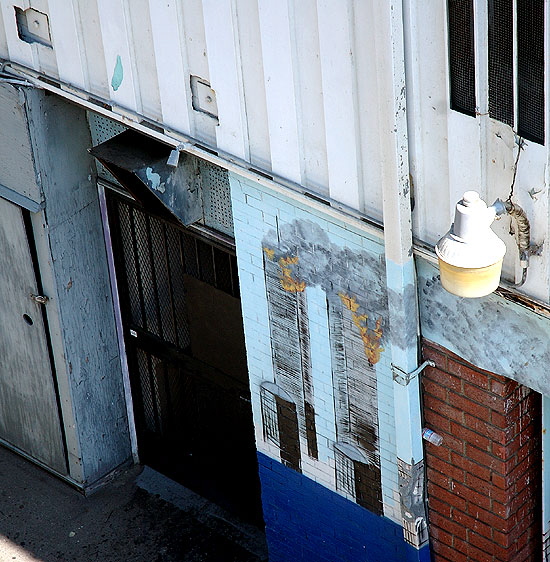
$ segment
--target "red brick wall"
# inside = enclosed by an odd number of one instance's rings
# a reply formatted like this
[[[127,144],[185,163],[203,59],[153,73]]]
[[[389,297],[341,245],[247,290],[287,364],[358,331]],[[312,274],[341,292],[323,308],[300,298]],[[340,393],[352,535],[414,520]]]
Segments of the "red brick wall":
[[[516,562],[541,560],[542,537],[541,518],[542,459],[541,450],[541,398],[539,394],[509,379],[477,369],[449,351],[430,342],[423,341],[423,358],[435,360],[436,367],[425,369],[423,376],[424,425],[443,436],[443,444],[438,447],[425,441],[430,535],[435,562]]]

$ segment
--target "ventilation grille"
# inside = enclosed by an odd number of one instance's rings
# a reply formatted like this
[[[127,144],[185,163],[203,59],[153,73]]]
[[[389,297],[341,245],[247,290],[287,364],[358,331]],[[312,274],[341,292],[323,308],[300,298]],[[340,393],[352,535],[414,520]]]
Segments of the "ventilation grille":
[[[474,34],[473,0],[448,0],[448,7],[450,75],[451,108],[467,115],[475,116],[476,107],[475,86],[475,67]]]
[[[234,237],[229,178],[227,170],[203,160],[196,158],[202,179],[203,223],[210,228],[232,237]],[[127,130],[127,127],[100,115],[88,111],[88,120],[93,146],[96,146]],[[120,184],[112,174],[100,163],[96,161],[97,169],[99,177],[120,186]]]
[[[233,237],[233,219],[231,207],[231,201],[229,179],[227,170],[201,160],[200,165],[200,170],[202,178],[203,194],[204,221],[207,226]]]
[[[522,137],[544,145],[544,130],[545,126],[544,107],[544,0],[517,0],[518,86],[518,132]]]
[[[488,30],[489,54],[489,116],[513,127],[514,121],[514,98],[513,55],[513,0],[489,0],[489,26]]]
[[[97,114],[89,111],[87,114],[91,137],[93,146],[96,146],[106,141],[127,130],[127,127],[106,117]],[[120,185],[116,179],[100,162],[96,160],[96,164],[98,176],[117,185]]]
[[[545,144],[544,42],[545,0],[488,0],[487,38],[488,42],[488,105],[490,117],[514,128],[520,136],[537,143]],[[450,94],[451,109],[472,116],[476,115],[476,90],[473,0],[448,0]],[[514,4],[516,11],[514,22]],[[482,83],[481,91],[485,90]]]

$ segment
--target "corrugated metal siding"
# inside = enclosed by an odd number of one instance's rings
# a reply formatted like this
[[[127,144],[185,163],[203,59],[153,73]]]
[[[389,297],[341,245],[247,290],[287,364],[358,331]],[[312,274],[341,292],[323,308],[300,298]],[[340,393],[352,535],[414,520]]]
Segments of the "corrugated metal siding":
[[[384,187],[396,181],[393,153],[393,72],[390,16],[390,3],[373,0],[155,0],[17,0],[0,0],[0,55],[108,101],[119,114],[128,109],[174,131],[187,135],[381,220]],[[415,198],[414,227],[416,237],[433,244],[448,229],[456,202],[468,188],[478,190],[489,203],[508,196],[515,159],[513,129],[488,117],[486,74],[487,40],[486,5],[476,6],[476,43],[478,116],[470,117],[449,109],[446,5],[404,0],[410,164]],[[546,147],[530,142],[521,157],[515,187],[516,201],[526,209],[533,226],[533,240],[540,244],[548,234],[549,155]],[[27,43],[18,38],[14,7],[30,7],[49,14],[53,48]],[[543,257],[532,258],[525,292],[547,301],[550,291],[549,257],[545,247]],[[199,77],[215,90],[219,120],[193,108],[190,76]],[[508,220],[503,220],[494,227],[507,243],[505,274],[511,280],[519,271],[515,242],[508,234]]]
[[[488,26],[487,4],[476,4],[475,22],[476,78],[476,116],[469,116],[449,109],[449,75],[447,59],[447,15],[444,2],[433,6],[423,2],[410,2],[408,18],[410,25],[409,35],[408,82],[409,150],[416,205],[414,213],[415,235],[426,242],[435,243],[447,231],[454,216],[455,204],[468,189],[477,190],[489,206],[498,198],[506,200],[510,193],[517,153],[516,135],[512,127],[489,117],[487,64]],[[525,210],[531,223],[531,237],[533,242],[539,244],[548,238],[548,147],[528,140],[520,154],[515,180],[513,201]],[[543,301],[549,301],[550,284],[548,244],[544,243],[543,256],[533,256],[530,260],[527,282],[520,290]],[[511,221],[507,216],[493,224],[493,230],[506,242],[507,250],[504,265],[504,277],[512,282],[521,278],[516,242],[510,231]],[[548,71],[545,78],[547,94],[550,89]]]
[[[23,1],[1,0],[2,12],[0,30],[0,56],[75,86],[131,111],[199,140],[327,196],[380,218],[382,206],[380,155],[376,148],[377,130],[372,129],[383,93],[380,71],[373,63],[377,2],[322,0],[267,2],[260,0],[158,0]],[[24,9],[30,7],[48,14],[53,48],[24,42],[18,37],[14,6]],[[210,83],[215,92],[220,121],[193,109],[190,82],[191,74]]]

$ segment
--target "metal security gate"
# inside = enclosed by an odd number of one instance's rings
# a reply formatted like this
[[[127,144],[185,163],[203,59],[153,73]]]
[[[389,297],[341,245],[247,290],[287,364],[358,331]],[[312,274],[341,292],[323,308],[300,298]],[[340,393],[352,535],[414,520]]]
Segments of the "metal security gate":
[[[149,213],[134,201],[110,191],[107,199],[133,398],[140,460],[224,507],[257,524],[262,524],[258,471],[254,437],[235,256],[229,249]]]

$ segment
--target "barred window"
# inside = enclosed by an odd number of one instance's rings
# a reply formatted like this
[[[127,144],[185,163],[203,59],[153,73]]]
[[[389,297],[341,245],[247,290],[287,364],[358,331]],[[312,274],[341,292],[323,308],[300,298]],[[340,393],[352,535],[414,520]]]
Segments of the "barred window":
[[[476,49],[474,27],[482,28],[486,25],[488,81],[479,91],[488,91],[488,108],[490,117],[513,127],[522,137],[540,144],[545,143],[544,42],[544,0],[487,0],[487,23],[476,21],[473,0],[448,0],[449,67],[450,85],[450,108],[466,115],[475,116],[477,112],[476,93],[476,74],[475,57]]]

